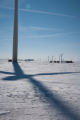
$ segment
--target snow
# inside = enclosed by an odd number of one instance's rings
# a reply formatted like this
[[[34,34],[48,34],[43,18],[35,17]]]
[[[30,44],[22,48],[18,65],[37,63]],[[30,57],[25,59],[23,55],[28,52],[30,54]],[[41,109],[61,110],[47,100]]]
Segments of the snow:
[[[23,62],[25,61],[20,62],[17,64],[13,64],[9,62],[5,61],[0,61],[0,120],[80,120],[80,63],[73,63],[69,64],[65,63],[61,64],[53,63],[50,64],[46,62]]]

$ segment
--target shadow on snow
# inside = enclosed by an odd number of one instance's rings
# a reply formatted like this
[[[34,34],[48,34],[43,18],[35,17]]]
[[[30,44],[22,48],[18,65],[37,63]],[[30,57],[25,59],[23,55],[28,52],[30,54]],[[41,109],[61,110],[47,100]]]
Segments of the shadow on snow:
[[[5,78],[3,78],[3,80],[7,80],[11,81],[15,80],[26,79],[26,78],[28,79],[31,84],[32,82],[33,88],[37,88],[36,91],[37,89],[40,94],[40,96],[41,96],[47,101],[50,106],[48,106],[52,109],[54,109],[54,107],[58,109],[56,110],[58,110],[65,116],[71,120],[80,120],[80,116],[76,113],[73,112],[70,106],[66,105],[59,95],[55,94],[54,93],[54,92],[50,90],[41,82],[40,82],[34,78],[34,76],[45,75],[54,75],[67,74],[80,73],[80,72],[67,72],[53,73],[43,73],[31,75],[24,74],[24,73],[20,67],[18,63],[13,63],[14,70],[15,72],[13,73],[0,71],[0,73],[8,74],[12,74],[14,76],[9,76]]]

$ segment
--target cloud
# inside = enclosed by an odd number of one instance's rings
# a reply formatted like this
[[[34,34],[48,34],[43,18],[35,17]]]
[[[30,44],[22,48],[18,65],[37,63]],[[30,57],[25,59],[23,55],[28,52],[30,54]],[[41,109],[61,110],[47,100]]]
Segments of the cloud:
[[[58,37],[62,34],[58,33],[54,33],[56,34],[50,34],[38,35],[32,35],[24,37],[26,38],[33,38],[37,39],[42,38],[49,38]]]
[[[50,28],[37,26],[20,26],[19,29],[21,32],[24,31],[45,31],[58,30],[56,29]]]
[[[59,13],[50,12],[38,10],[25,9],[19,8],[19,11],[32,13],[41,14],[54,16],[58,16],[67,17],[71,17],[75,18],[77,16],[70,15]],[[14,8],[6,7],[5,7],[0,6],[0,8],[12,10],[14,10]]]
[[[59,33],[59,32],[52,34],[46,34],[34,35],[31,34],[23,37],[26,39],[28,38],[33,39],[43,39],[48,38],[49,39],[58,37],[56,38],[59,38],[69,36],[73,36],[75,34],[79,34],[80,32],[64,32],[66,33],[61,32]]]
[[[25,9],[18,9],[21,11],[33,13],[43,14],[47,15],[56,16],[69,17],[74,17],[76,16],[69,15],[58,13],[49,12],[37,10],[33,10]]]
[[[28,27],[31,29],[37,31],[35,30],[42,31],[46,31],[50,29],[48,28],[35,26],[30,26],[32,27]]]

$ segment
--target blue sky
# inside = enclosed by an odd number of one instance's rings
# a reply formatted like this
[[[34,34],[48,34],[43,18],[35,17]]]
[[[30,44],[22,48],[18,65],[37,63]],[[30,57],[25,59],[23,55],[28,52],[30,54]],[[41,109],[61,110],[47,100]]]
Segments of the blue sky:
[[[64,59],[74,59],[80,60],[80,0],[19,0],[19,36],[18,53],[19,58],[39,58],[39,57],[43,58],[47,58],[47,56],[55,56],[58,60],[58,56],[62,53],[64,54]],[[14,6],[14,0],[0,0],[0,58],[11,58],[12,56],[12,52],[13,34]]]

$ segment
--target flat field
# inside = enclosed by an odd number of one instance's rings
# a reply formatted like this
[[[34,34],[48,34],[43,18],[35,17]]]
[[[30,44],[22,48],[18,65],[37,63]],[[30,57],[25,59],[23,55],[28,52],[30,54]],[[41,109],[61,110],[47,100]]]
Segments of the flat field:
[[[67,63],[60,64],[54,63],[48,64],[50,63],[44,62],[24,62],[24,61],[17,63],[13,64],[9,62],[5,61],[0,61],[0,120],[80,120],[80,64],[79,62],[67,64]]]

